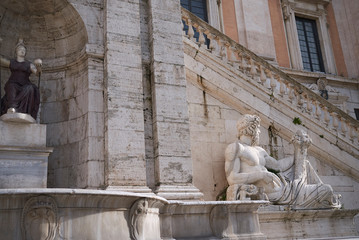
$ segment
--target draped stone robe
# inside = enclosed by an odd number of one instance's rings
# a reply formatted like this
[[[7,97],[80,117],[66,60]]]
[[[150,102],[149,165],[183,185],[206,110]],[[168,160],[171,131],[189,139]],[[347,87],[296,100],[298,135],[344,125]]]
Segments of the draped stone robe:
[[[37,86],[31,83],[29,77],[31,73],[30,63],[29,61],[19,62],[15,60],[10,60],[10,65],[11,75],[9,79],[5,85],[5,94],[1,101],[1,115],[6,113],[9,108],[15,108],[17,112],[30,114],[36,120],[40,102],[40,95]]]

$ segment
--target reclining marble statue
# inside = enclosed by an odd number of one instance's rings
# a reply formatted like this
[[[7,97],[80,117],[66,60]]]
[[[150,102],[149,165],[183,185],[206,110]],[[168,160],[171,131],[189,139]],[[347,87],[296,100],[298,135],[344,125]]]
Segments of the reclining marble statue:
[[[33,73],[37,75],[41,74],[42,60],[40,59],[36,59],[33,64],[25,59],[27,50],[25,45],[22,39],[19,39],[19,41],[15,48],[15,52],[16,58],[9,60],[5,58],[1,57],[1,66],[9,68],[11,72],[10,78],[6,83],[4,88],[5,94],[1,100],[1,115],[8,113],[25,113],[30,115],[36,120],[40,102],[40,97],[39,90],[37,86],[31,83],[29,76]]]
[[[340,195],[334,194],[331,186],[323,183],[311,165],[307,158],[307,150],[312,141],[304,131],[298,131],[294,136],[291,141],[294,146],[294,157],[289,157],[279,160],[274,159],[262,148],[258,146],[259,137],[260,117],[246,114],[237,122],[238,140],[227,147],[225,153],[225,172],[229,186],[227,190],[227,200],[245,200],[264,199],[268,198],[273,204],[284,205],[288,205],[293,209],[313,209],[340,208],[341,204],[339,200]]]

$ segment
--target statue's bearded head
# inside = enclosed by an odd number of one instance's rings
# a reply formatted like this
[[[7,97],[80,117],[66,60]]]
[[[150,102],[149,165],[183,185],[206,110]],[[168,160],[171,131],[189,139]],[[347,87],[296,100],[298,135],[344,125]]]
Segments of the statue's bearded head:
[[[252,145],[253,146],[258,145],[259,141],[259,137],[260,129],[259,131],[260,123],[260,119],[258,116],[254,115],[245,114],[237,123],[238,137],[245,136],[251,136],[252,138],[251,146]]]

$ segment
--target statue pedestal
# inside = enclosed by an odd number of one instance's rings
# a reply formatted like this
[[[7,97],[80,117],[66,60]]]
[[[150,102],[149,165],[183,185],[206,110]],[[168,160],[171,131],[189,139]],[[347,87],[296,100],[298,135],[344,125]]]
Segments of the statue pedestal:
[[[21,121],[13,121],[16,113],[12,113],[11,120],[7,121],[7,114],[3,115],[0,121],[0,188],[47,188],[47,177],[48,155],[52,152],[52,148],[46,148],[46,125],[34,124]]]

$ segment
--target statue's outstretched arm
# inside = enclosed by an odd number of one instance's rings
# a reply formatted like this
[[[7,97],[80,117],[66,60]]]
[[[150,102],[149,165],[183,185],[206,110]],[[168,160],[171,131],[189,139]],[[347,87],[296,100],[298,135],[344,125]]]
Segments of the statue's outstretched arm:
[[[264,157],[266,161],[265,167],[279,172],[280,171],[281,171],[280,165],[278,161],[274,158],[268,155],[268,154],[263,148],[264,153]]]
[[[9,68],[10,66],[10,60],[6,59],[7,58],[0,57],[0,60],[1,66]]]
[[[270,172],[264,171],[263,172],[259,172],[241,173],[234,173],[230,174],[227,178],[227,180],[230,185],[235,184],[254,184],[259,181],[263,181],[269,184],[271,183],[275,183],[276,185],[280,186],[281,182],[279,178],[274,174]]]
[[[30,66],[32,73],[35,73],[33,74],[37,75],[41,74],[42,70],[42,61],[41,59],[37,59],[34,61],[34,65],[32,62],[30,65]]]
[[[283,172],[287,170],[293,166],[294,162],[294,157],[292,156],[288,156],[288,157],[278,160],[278,163],[280,167],[280,170]]]

